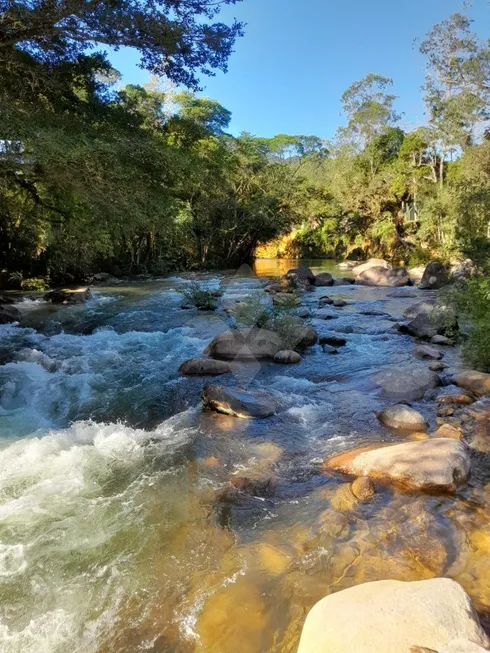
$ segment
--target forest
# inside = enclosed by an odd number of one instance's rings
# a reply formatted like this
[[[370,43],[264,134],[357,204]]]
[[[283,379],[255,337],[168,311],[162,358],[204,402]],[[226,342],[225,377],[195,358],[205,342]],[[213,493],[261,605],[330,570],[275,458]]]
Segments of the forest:
[[[270,139],[244,132],[237,137],[226,132],[232,115],[224,106],[199,94],[199,75],[225,69],[235,40],[243,34],[244,25],[215,22],[220,6],[236,0],[212,3],[207,0],[176,0],[154,3],[101,3],[66,0],[62,2],[8,3],[0,39],[0,252],[2,286],[29,289],[82,280],[92,271],[105,271],[115,274],[159,274],[171,271],[237,266],[259,254],[263,256],[354,258],[381,256],[413,266],[437,259],[470,258],[483,265],[489,256],[490,174],[490,45],[475,35],[472,22],[465,14],[454,14],[436,26],[417,44],[426,61],[426,81],[422,89],[427,122],[412,131],[402,130],[391,79],[374,72],[349,86],[341,98],[345,121],[331,142],[315,136],[280,134]],[[150,77],[146,86],[123,85],[103,50],[105,46],[137,48]]]

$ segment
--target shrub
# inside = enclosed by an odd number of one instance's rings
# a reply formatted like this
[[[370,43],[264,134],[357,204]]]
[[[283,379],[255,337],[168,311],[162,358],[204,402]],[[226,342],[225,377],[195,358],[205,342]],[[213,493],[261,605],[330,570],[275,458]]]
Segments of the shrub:
[[[236,322],[251,327],[263,328],[270,318],[273,310],[266,298],[263,297],[261,293],[257,293],[249,296],[238,305],[235,314]]]
[[[200,310],[215,310],[217,307],[217,292],[205,288],[196,282],[192,282],[185,290],[181,292],[182,296],[184,297],[185,301],[194,306]]]
[[[468,336],[464,343],[462,352],[464,360],[475,369],[486,372],[490,372],[490,277],[481,277],[460,282],[456,284],[445,293],[445,300],[451,302],[460,315],[468,320],[469,324]]]
[[[23,279],[21,283],[21,289],[27,291],[34,291],[43,292],[47,290],[49,286],[49,280],[42,277],[35,277],[33,278]]]

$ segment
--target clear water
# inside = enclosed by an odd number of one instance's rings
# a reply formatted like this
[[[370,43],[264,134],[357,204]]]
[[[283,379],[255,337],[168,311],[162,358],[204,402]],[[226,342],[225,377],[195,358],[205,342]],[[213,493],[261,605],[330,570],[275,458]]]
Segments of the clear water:
[[[329,454],[363,442],[397,439],[380,426],[375,413],[390,403],[378,395],[371,376],[384,367],[415,368],[427,365],[412,356],[413,341],[390,330],[394,322],[417,297],[390,297],[392,290],[345,286],[316,290],[303,300],[314,309],[324,292],[350,302],[333,321],[312,321],[321,333],[345,333],[349,343],[334,357],[317,347],[310,348],[299,366],[281,367],[269,362],[243,368],[238,377],[222,376],[219,383],[268,390],[278,400],[280,411],[268,420],[248,421],[202,412],[199,399],[204,380],[178,377],[177,368],[185,360],[200,354],[215,335],[229,326],[226,314],[182,310],[179,292],[191,278],[183,276],[97,289],[93,300],[82,306],[56,307],[27,299],[22,305],[22,326],[0,326],[0,652],[5,653],[94,653],[179,652],[246,653],[295,651],[306,612],[323,595],[364,581],[385,578],[416,579],[444,575],[458,579],[485,612],[489,603],[490,491],[483,461],[477,458],[471,484],[455,497],[398,494],[380,487],[372,502],[349,507],[344,502],[345,479],[321,473],[321,460]],[[257,277],[231,273],[200,276],[210,286],[225,289],[224,303],[257,291],[270,278],[295,265],[288,261],[257,263]],[[229,504],[215,498],[233,476],[272,479],[276,488],[271,496],[244,498]],[[435,403],[415,404],[435,427]],[[334,270],[334,262],[311,262],[315,271]],[[448,351],[445,358],[452,367],[459,364],[457,351]],[[393,319],[361,313],[372,309],[387,313]]]

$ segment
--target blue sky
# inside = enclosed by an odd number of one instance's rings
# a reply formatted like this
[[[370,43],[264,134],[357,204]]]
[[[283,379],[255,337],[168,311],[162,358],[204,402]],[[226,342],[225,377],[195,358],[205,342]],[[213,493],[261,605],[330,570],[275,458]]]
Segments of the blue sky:
[[[463,0],[244,0],[239,4],[225,9],[220,16],[224,21],[234,17],[247,23],[244,37],[238,41],[227,74],[218,73],[215,78],[203,78],[204,95],[217,100],[233,113],[230,132],[237,134],[244,130],[260,136],[272,136],[278,133],[312,134],[327,138],[333,136],[342,119],[340,97],[347,86],[371,72],[378,73],[394,78],[394,93],[399,96],[397,109],[405,113],[403,124],[408,128],[425,122],[420,90],[424,77],[424,60],[413,43],[414,38],[423,37],[434,24],[462,9]],[[148,79],[148,73],[137,67],[138,56],[127,50],[110,55],[111,61],[122,74],[124,82],[144,84]],[[490,9],[486,0],[475,0],[469,14],[475,19],[475,30],[487,38],[490,34]]]

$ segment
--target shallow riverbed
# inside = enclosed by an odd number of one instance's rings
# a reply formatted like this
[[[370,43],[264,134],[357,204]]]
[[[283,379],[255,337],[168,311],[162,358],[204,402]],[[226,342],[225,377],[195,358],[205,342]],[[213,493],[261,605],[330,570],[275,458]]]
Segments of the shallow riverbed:
[[[220,377],[217,383],[269,391],[281,406],[276,416],[265,420],[249,421],[201,411],[200,394],[206,379],[178,377],[180,363],[201,354],[214,335],[229,327],[227,314],[182,310],[180,291],[189,284],[189,274],[165,279],[96,288],[93,300],[81,306],[57,307],[29,299],[21,303],[22,327],[0,326],[0,650],[4,653],[191,653],[287,653],[295,651],[306,612],[324,595],[365,581],[388,578],[412,580],[445,575],[460,581],[483,613],[490,609],[490,479],[483,454],[473,454],[473,474],[468,486],[454,496],[401,493],[380,486],[371,502],[352,504],[345,497],[346,478],[321,472],[324,457],[364,442],[393,441],[400,437],[381,427],[375,413],[394,402],[381,396],[371,377],[382,368],[423,369],[429,364],[413,357],[414,340],[392,330],[406,308],[431,293],[406,288],[406,297],[393,297],[393,289],[352,286],[317,288],[303,297],[304,304],[315,311],[323,294],[348,301],[331,320],[311,320],[321,334],[344,334],[348,342],[335,356],[324,353],[319,345],[309,349],[298,366],[280,366],[270,362],[244,365],[237,374]],[[224,289],[223,303],[261,291],[267,277],[285,273],[295,262],[258,262],[255,276],[231,273],[200,275],[209,287]],[[273,494],[221,504],[214,497],[234,475],[274,480]],[[435,429],[436,404],[429,400],[413,403]],[[445,361],[453,370],[460,366],[457,349],[445,349]],[[332,262],[310,262],[314,271],[334,271]]]

